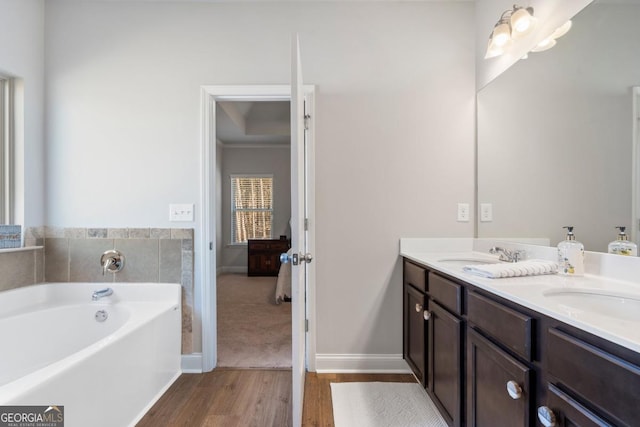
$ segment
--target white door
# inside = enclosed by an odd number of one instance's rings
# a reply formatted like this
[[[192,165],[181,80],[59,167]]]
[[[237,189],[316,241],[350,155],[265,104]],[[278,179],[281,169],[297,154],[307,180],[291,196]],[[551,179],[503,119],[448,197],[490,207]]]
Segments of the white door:
[[[292,253],[292,320],[292,400],[293,422],[294,427],[301,425],[304,394],[306,342],[305,338],[306,298],[306,271],[307,265],[311,260],[307,253],[307,241],[305,229],[306,207],[306,191],[305,127],[304,94],[300,61],[298,36],[294,35],[292,39],[291,110],[291,182],[292,204],[291,223],[292,237],[291,241]]]
[[[640,246],[640,86],[632,88],[633,104],[633,147],[632,196],[632,222],[630,229],[630,239]]]

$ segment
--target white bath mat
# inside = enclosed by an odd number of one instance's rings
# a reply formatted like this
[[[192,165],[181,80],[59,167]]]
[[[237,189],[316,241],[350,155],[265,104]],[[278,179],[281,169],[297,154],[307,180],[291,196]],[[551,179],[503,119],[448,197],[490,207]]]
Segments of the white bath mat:
[[[447,427],[446,423],[442,418],[435,406],[419,384],[411,383],[367,382],[363,383],[331,383],[333,410],[335,427]]]

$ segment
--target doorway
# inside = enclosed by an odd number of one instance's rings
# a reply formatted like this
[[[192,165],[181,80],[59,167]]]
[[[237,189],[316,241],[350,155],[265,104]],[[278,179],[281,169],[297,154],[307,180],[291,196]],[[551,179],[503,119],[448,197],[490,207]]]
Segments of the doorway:
[[[216,206],[217,229],[221,232],[216,253],[217,366],[228,368],[291,368],[292,344],[290,265],[280,265],[280,253],[289,250],[291,235],[289,220],[291,213],[291,149],[290,100],[219,100],[215,109],[217,169]]]
[[[201,366],[203,372],[208,372],[217,366],[217,328],[216,293],[217,253],[222,243],[222,220],[215,215],[218,195],[221,195],[221,175],[219,174],[216,137],[216,113],[217,103],[227,101],[291,101],[291,88],[287,85],[274,85],[270,86],[201,86],[201,115],[202,119],[201,152],[202,164],[201,168],[202,196],[203,202],[199,217],[200,231],[200,269],[196,272],[199,285],[196,290],[196,295],[202,303],[200,307],[200,316],[202,320],[202,355]],[[306,149],[307,181],[307,204],[311,213],[307,234],[310,249],[313,250],[315,244],[314,161],[315,152],[313,139],[314,121],[314,86],[304,86],[306,113],[310,118],[308,147]],[[306,316],[309,325],[306,337],[307,344],[306,363],[309,370],[315,371],[316,326],[315,321],[315,263],[307,267]]]

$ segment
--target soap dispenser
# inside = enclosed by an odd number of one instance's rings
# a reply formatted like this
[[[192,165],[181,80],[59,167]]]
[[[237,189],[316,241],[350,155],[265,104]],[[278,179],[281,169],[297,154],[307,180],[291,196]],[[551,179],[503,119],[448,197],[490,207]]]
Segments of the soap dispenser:
[[[616,240],[612,241],[608,246],[608,251],[610,254],[614,254],[630,256],[637,256],[637,245],[634,243],[629,241],[626,232],[625,234],[626,226],[616,226],[615,228],[619,229],[619,233]]]
[[[582,276],[584,273],[584,248],[583,244],[576,240],[573,231],[574,226],[564,226],[568,231],[566,236],[566,240],[560,242],[557,247],[558,251],[559,274],[574,276]]]

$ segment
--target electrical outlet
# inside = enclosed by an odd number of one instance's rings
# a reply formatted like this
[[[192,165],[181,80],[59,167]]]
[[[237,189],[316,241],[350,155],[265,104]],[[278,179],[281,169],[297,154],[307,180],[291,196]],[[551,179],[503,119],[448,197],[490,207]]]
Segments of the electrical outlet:
[[[194,204],[170,204],[170,211],[169,220],[176,222],[189,222],[194,221]]]
[[[470,208],[468,203],[458,203],[457,208],[458,206],[457,213],[457,221],[460,222],[469,222],[470,218],[470,214],[469,212]]]
[[[490,222],[493,220],[492,209],[492,204],[490,203],[481,203],[480,206],[480,221],[483,222]]]

